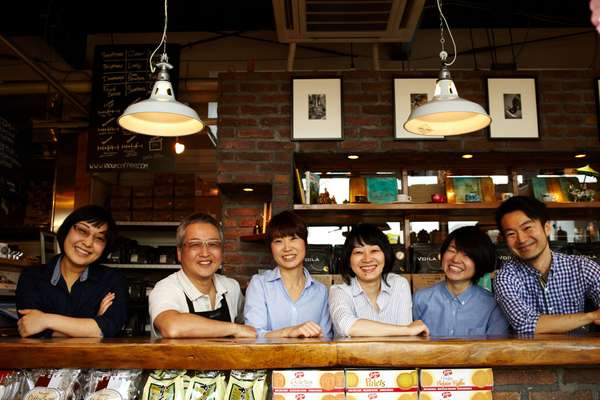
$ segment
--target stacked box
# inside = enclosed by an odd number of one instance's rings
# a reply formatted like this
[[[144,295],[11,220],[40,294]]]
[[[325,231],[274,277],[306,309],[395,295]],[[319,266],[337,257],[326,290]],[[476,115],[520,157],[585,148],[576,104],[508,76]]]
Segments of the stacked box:
[[[415,243],[411,246],[412,256],[412,273],[438,273],[442,272],[440,250],[440,246],[436,244],[420,243]]]
[[[180,220],[192,214],[195,210],[195,197],[196,179],[194,174],[186,173],[174,174],[174,184],[173,191],[174,195],[173,202],[173,216],[174,220]]]
[[[417,370],[384,370],[362,369],[346,369],[346,400],[417,400],[418,384]]]
[[[111,204],[111,211],[113,218],[117,221],[131,221],[131,203],[132,188],[129,186],[113,186],[112,189],[110,202]]]
[[[173,191],[174,175],[162,173],[154,175],[153,200],[152,221],[173,221]]]
[[[272,374],[272,400],[344,400],[345,381],[343,370],[274,370]]]
[[[420,372],[420,382],[421,390],[419,398],[421,400],[453,399],[458,400],[492,400],[493,380],[493,373],[491,368],[481,368],[479,369],[422,369]]]

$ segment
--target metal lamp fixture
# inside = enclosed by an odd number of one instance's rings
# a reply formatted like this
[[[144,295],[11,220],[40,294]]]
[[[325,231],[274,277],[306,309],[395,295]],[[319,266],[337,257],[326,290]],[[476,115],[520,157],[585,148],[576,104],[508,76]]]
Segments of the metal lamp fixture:
[[[162,45],[164,49],[159,61],[156,65],[159,69],[157,76],[157,80],[154,84],[151,95],[148,99],[132,104],[128,107],[118,120],[119,125],[123,128],[133,132],[147,135],[171,137],[189,135],[201,131],[204,126],[197,113],[190,107],[176,100],[172,86],[169,80],[168,70],[174,68],[168,61],[166,50],[167,13],[167,0],[163,3],[165,16],[163,33],[161,41],[151,55],[149,60],[151,73],[154,73],[156,69],[152,62],[153,57]]]
[[[456,61],[456,45],[448,24],[442,12],[441,5],[441,0],[436,0],[440,17],[440,26],[441,34],[440,41],[442,50],[440,56],[442,66],[437,81],[433,99],[423,105],[416,108],[412,111],[404,125],[405,129],[409,132],[422,135],[447,136],[464,134],[485,128],[491,123],[491,118],[481,106],[473,102],[460,98],[448,69]],[[446,62],[448,54],[444,49],[444,25],[446,26],[454,48],[454,53],[452,62]]]

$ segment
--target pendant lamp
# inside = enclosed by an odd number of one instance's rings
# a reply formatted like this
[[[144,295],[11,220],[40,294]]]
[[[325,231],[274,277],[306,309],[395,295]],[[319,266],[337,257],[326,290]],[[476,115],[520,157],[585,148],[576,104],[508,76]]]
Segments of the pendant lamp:
[[[176,100],[172,86],[169,80],[168,70],[174,68],[168,61],[166,50],[167,13],[167,0],[164,0],[164,11],[165,15],[163,33],[161,41],[151,55],[149,60],[151,73],[155,73],[156,67],[151,63],[155,54],[163,45],[163,52],[160,58],[160,62],[156,64],[159,69],[152,91],[151,96],[147,99],[130,105],[118,119],[119,125],[125,129],[137,133],[155,136],[175,137],[193,134],[202,130],[204,126],[197,113],[190,107]]]
[[[441,0],[436,0],[440,17],[441,36],[440,40],[442,51],[440,52],[441,68],[436,85],[433,99],[413,110],[404,124],[404,128],[412,133],[428,136],[448,136],[464,134],[485,128],[491,123],[491,119],[487,113],[479,104],[460,98],[458,92],[450,74],[448,67],[456,61],[456,45],[450,29],[441,9]],[[452,62],[446,62],[448,54],[444,49],[444,25],[446,26],[454,48],[454,54]]]

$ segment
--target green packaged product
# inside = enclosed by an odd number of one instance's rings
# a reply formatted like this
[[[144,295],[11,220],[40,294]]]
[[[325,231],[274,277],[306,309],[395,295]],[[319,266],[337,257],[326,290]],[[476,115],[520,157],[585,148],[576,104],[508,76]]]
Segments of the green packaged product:
[[[264,370],[247,371],[237,370],[232,370],[230,376],[225,396],[225,400],[265,400],[267,395],[268,387],[266,380],[266,371]]]
[[[203,372],[198,372],[191,378],[187,384],[186,391],[185,400],[224,400],[226,387],[225,380],[225,376],[222,372],[216,371],[201,371]]]
[[[149,375],[143,390],[142,400],[184,400],[184,396],[185,392],[184,383],[185,370],[157,370]]]

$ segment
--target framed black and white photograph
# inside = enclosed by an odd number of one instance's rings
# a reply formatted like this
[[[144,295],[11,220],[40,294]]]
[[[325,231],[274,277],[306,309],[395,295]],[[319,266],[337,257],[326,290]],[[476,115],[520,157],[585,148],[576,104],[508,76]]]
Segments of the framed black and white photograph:
[[[489,129],[489,139],[539,139],[540,135],[539,130],[538,111],[536,82],[536,78],[487,78],[487,85],[488,101],[490,116],[492,120]]]
[[[341,88],[341,78],[326,78],[322,79],[302,78],[293,78],[292,83],[292,140],[343,140]]]
[[[395,127],[395,139],[400,140],[437,140],[444,139],[444,136],[428,136],[415,134],[407,131],[403,126],[413,109],[426,103],[432,99],[435,89],[436,79],[430,78],[412,78],[410,79],[394,79],[394,105]]]

